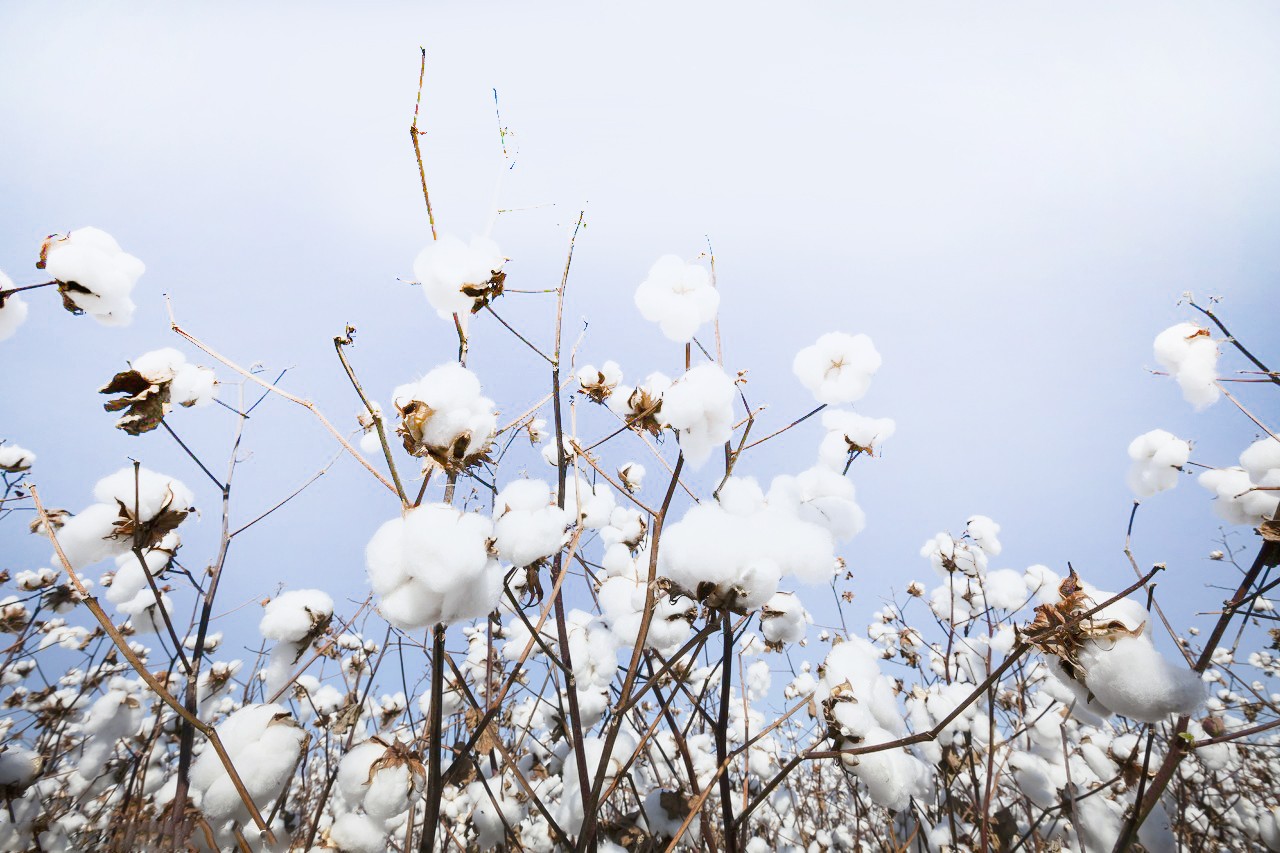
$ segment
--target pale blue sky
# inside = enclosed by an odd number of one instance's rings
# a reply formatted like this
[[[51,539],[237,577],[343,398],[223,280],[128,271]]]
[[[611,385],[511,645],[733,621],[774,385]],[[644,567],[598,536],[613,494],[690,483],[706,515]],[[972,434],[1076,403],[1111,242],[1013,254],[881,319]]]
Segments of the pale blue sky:
[[[532,209],[500,215],[492,233],[509,257],[509,287],[554,286],[577,210],[588,207],[570,282],[568,340],[589,317],[581,361],[619,360],[629,377],[679,368],[679,352],[633,310],[631,292],[658,255],[716,249],[728,367],[750,369],[749,399],[772,404],[762,429],[777,427],[812,405],[788,369],[793,353],[829,329],[871,334],[885,361],[859,411],[899,423],[885,455],[853,469],[869,528],[843,551],[857,575],[855,613],[868,614],[890,588],[932,576],[916,552],[925,538],[983,512],[1004,525],[1002,567],[1072,563],[1093,582],[1116,589],[1132,578],[1120,552],[1131,499],[1123,483],[1129,439],[1156,426],[1197,441],[1195,460],[1229,465],[1257,431],[1225,402],[1195,415],[1170,380],[1147,375],[1155,333],[1190,314],[1175,304],[1182,291],[1223,295],[1229,324],[1274,361],[1280,210],[1280,9],[1269,3],[883,4],[573,6],[384,4],[375,10],[332,4],[219,4],[216,12],[147,2],[104,5],[8,6],[0,14],[0,267],[21,285],[41,280],[31,265],[44,235],[92,223],[147,262],[133,327],[107,330],[33,293],[31,320],[1,348],[2,435],[39,453],[38,481],[51,504],[82,508],[95,480],[137,457],[198,489],[207,511],[184,556],[200,566],[216,531],[215,495],[161,433],[134,440],[113,429],[94,390],[130,357],[169,344],[161,293],[169,293],[182,323],[239,362],[293,367],[285,383],[346,425],[357,407],[329,343],[348,321],[361,330],[353,357],[369,390],[380,396],[452,356],[453,336],[417,291],[398,282],[428,237],[407,131],[422,44],[430,56],[422,122],[429,177],[440,227],[465,237],[485,230],[494,207]],[[233,549],[226,609],[269,595],[277,581],[363,597],[363,544],[396,505],[346,459],[308,493]],[[1217,527],[1205,493],[1188,479],[1139,513],[1139,560],[1171,564],[1161,587],[1178,619],[1218,598],[1202,591],[1224,568],[1205,559]],[[243,519],[292,490],[326,461],[332,445],[305,413],[273,400],[251,424],[236,503]],[[471,364],[509,414],[545,392],[546,376],[494,322],[479,321]],[[819,434],[814,424],[742,463],[763,478],[812,465]],[[171,423],[223,471],[230,417],[211,410],[176,413]],[[546,342],[552,306],[541,297],[510,295],[499,307],[506,317]],[[48,551],[9,528],[4,551],[8,568],[33,567]],[[492,88],[519,151],[503,184]],[[1240,392],[1275,424],[1275,399],[1247,386]]]

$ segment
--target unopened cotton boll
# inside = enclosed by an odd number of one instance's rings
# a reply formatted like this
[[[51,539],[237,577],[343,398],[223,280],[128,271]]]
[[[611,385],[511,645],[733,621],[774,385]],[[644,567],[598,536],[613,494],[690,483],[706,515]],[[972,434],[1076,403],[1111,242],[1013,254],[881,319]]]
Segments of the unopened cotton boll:
[[[37,459],[35,454],[15,444],[1,444],[0,449],[0,471],[17,474],[28,471]]]
[[[42,248],[43,267],[53,279],[59,282],[62,295],[79,311],[87,313],[105,325],[124,325],[131,321],[135,306],[130,296],[138,279],[145,270],[144,264],[135,257],[122,251],[113,237],[97,228],[86,227],[74,230],[64,236],[56,235],[47,239]]]
[[[661,418],[669,426],[679,431],[681,449],[690,467],[699,468],[710,456],[713,449],[724,444],[732,436],[735,383],[718,365],[709,363],[691,369],[673,383],[662,396]]]
[[[1161,332],[1154,341],[1154,354],[1157,359],[1173,376],[1182,390],[1184,399],[1200,411],[1215,402],[1221,394],[1217,386],[1217,360],[1219,356],[1218,344],[1212,338],[1208,330],[1191,323],[1180,323]]]
[[[1145,498],[1176,486],[1180,471],[1189,459],[1191,448],[1189,442],[1179,439],[1165,430],[1156,429],[1139,436],[1129,444],[1128,453],[1132,462],[1127,479],[1128,486],[1138,498]]]
[[[539,480],[517,480],[507,485],[495,498],[494,523],[495,546],[501,559],[515,566],[525,566],[556,553],[564,543],[565,530],[571,522],[572,514],[554,505],[549,484]]]
[[[853,402],[863,397],[869,388],[872,377],[881,366],[881,357],[870,338],[864,334],[852,335],[835,332],[822,335],[815,344],[800,350],[793,362],[793,372],[805,387],[812,392],[820,404],[840,404]]]
[[[686,343],[692,340],[699,327],[715,318],[721,295],[712,285],[707,270],[698,265],[686,263],[676,255],[665,255],[656,262],[635,292],[635,304],[645,319],[659,324],[664,335],[673,342]]]
[[[456,313],[463,325],[477,305],[482,305],[500,293],[505,275],[501,272],[506,259],[493,241],[482,237],[473,238],[469,245],[453,235],[441,235],[419,253],[413,265],[414,271],[430,304],[442,319],[451,320]]]
[[[499,563],[487,551],[493,527],[489,519],[476,513],[460,512],[447,504],[430,504],[408,510],[403,516],[385,523],[374,535],[366,548],[366,563],[373,590],[379,597],[379,608],[385,618],[395,626],[407,630],[477,618],[493,610],[501,596],[503,574]]]

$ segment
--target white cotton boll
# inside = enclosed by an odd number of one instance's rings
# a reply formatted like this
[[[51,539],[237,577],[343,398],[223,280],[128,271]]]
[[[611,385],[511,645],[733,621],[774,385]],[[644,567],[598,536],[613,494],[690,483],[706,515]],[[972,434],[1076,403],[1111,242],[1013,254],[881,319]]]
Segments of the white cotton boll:
[[[5,787],[22,790],[35,781],[43,766],[45,760],[37,753],[26,749],[16,744],[5,744],[0,751],[0,787]]]
[[[456,461],[469,459],[483,452],[491,441],[498,424],[493,401],[483,396],[480,381],[471,371],[457,363],[452,362],[433,369],[420,380],[397,387],[393,392],[393,403],[404,417],[399,432],[408,440],[406,446],[413,455]]]
[[[66,286],[62,288],[64,296],[80,309],[105,325],[124,325],[131,321],[135,307],[130,295],[138,279],[145,270],[144,264],[135,257],[123,252],[111,236],[93,226],[72,231],[64,237],[52,237],[45,241],[43,249],[45,269],[52,278]]]
[[[772,682],[769,664],[763,660],[758,660],[747,667],[745,680],[749,701],[759,701],[767,696]]]
[[[291,777],[301,749],[304,733],[286,709],[276,704],[247,705],[234,713],[217,726],[217,731],[225,749],[251,798],[259,809],[267,809]],[[191,768],[191,786],[202,794],[201,810],[214,821],[234,819],[247,824],[248,813],[217,754],[212,748],[206,748]]]
[[[585,365],[577,374],[580,392],[586,395],[595,402],[602,403],[608,399],[622,382],[623,374],[619,365],[613,361],[606,361],[599,369],[594,365]]]
[[[639,490],[642,486],[646,470],[644,466],[637,462],[632,462],[625,463],[619,467],[617,473],[622,484],[629,492],[634,493]]]
[[[898,736],[905,734],[906,728],[891,684],[878,667],[883,655],[871,642],[855,637],[832,647],[820,668],[821,679],[814,697],[820,704],[847,691],[854,701],[839,701],[833,704],[838,716],[842,714],[848,719],[846,736],[853,738],[864,738],[872,727],[878,727]]]
[[[662,373],[655,372],[648,375],[640,385],[634,388],[626,385],[619,385],[607,401],[608,408],[633,426],[636,430],[647,429],[655,433],[660,431],[661,405],[663,396],[672,383],[671,379]]]
[[[202,407],[211,404],[216,396],[216,377],[214,371],[210,368],[188,364],[179,366],[170,387],[170,398],[173,402],[186,407]]]
[[[1197,673],[1182,665],[1173,664],[1157,651],[1147,635],[1135,637],[1123,636],[1110,640],[1087,641],[1078,658],[1085,674],[1085,683],[1098,702],[1113,712],[1137,721],[1152,723],[1159,722],[1172,713],[1190,714],[1200,706],[1204,697],[1203,685]]]
[[[835,332],[822,335],[815,344],[800,350],[793,362],[793,372],[805,387],[812,393],[820,404],[841,404],[853,402],[863,397],[869,388],[872,377],[881,365],[881,357],[870,338],[864,334],[852,335]]]
[[[755,478],[730,477],[721,487],[717,501],[724,510],[732,515],[745,517],[761,511],[766,507],[765,495]]]
[[[843,471],[850,458],[850,453],[863,452],[874,456],[882,447],[883,443],[895,433],[896,425],[892,419],[867,417],[848,410],[830,409],[822,412],[822,423],[827,432],[819,447],[819,458],[820,464],[838,471]]]
[[[407,811],[412,798],[421,792],[425,786],[425,772],[417,773],[409,763],[389,763],[374,772],[366,790],[363,803],[366,812],[377,818],[389,820]]]
[[[873,802],[885,808],[898,811],[908,808],[913,797],[923,799],[930,793],[933,776],[928,767],[916,757],[899,748],[891,748],[883,751],[856,756],[848,756],[843,759],[853,773],[864,783]],[[894,741],[898,736],[878,727],[866,732],[865,744],[872,745]]]
[[[329,838],[341,850],[350,853],[385,853],[388,849],[387,841],[389,833],[382,822],[360,813],[350,812],[338,817],[329,829]]]
[[[0,444],[0,470],[9,473],[21,473],[30,469],[37,459],[35,454],[15,444]]]
[[[1038,756],[1024,752],[1014,752],[1009,761],[1016,783],[1023,794],[1037,807],[1043,809],[1053,808],[1058,805],[1058,790],[1066,784],[1065,772]]]
[[[482,237],[473,238],[469,245],[453,235],[441,235],[419,253],[413,264],[414,271],[430,304],[442,319],[451,320],[455,313],[464,324],[476,305],[476,296],[465,294],[462,289],[484,290],[502,269],[506,259],[493,241]]]
[[[812,618],[802,605],[798,597],[792,592],[778,592],[771,597],[761,610],[761,630],[768,645],[776,648],[803,640],[806,632],[806,624],[812,622]]]
[[[382,445],[381,440],[376,430],[372,429],[362,434],[359,440],[359,449],[366,455],[375,455],[381,457],[382,453]]]
[[[489,555],[488,542],[493,528],[489,519],[476,513],[464,513],[444,504],[429,504],[407,511],[404,516],[385,523],[375,534],[366,548],[366,565],[373,590],[380,598],[379,609],[392,625],[407,630],[477,618],[486,614],[496,606],[501,595],[503,574],[500,564]]]
[[[318,628],[322,630],[332,617],[334,605],[332,598],[325,592],[313,589],[302,589],[285,592],[273,599],[265,606],[259,629],[264,638],[286,643],[300,643],[315,635]]]
[[[1011,569],[1002,569],[989,572],[982,578],[982,586],[986,603],[993,607],[1010,611],[1017,611],[1029,599],[1023,574]]]
[[[12,294],[4,299],[3,304],[0,304],[0,342],[13,336],[17,330],[25,321],[29,313],[29,307],[20,294]],[[12,288],[14,284],[4,274],[0,272],[0,290]]]
[[[164,510],[191,511],[195,503],[194,495],[184,484],[176,479],[142,467],[135,472],[134,467],[126,467],[99,481],[94,488],[94,497],[99,503],[111,506],[123,505],[131,515],[137,509],[138,517],[144,521],[151,521]]]
[[[715,448],[724,444],[732,436],[735,383],[717,364],[708,363],[691,369],[673,383],[662,396],[661,418],[665,424],[679,431],[680,444],[687,463],[695,469],[705,463]]]
[[[998,539],[1000,525],[987,516],[975,515],[969,518],[966,525],[966,533],[969,539],[975,543],[989,556],[998,556],[1002,550],[1002,546]]]
[[[495,498],[494,532],[495,546],[501,559],[515,566],[525,566],[556,553],[565,542],[565,529],[571,524],[572,514],[554,505],[549,484],[539,480],[517,480],[507,485]]]
[[[1157,359],[1173,376],[1181,388],[1185,400],[1193,405],[1198,412],[1219,399],[1220,392],[1216,385],[1217,373],[1218,346],[1207,330],[1192,323],[1180,323],[1161,332],[1154,341],[1154,352]]]
[[[1240,464],[1248,473],[1253,482],[1260,485],[1280,485],[1280,483],[1265,482],[1276,477],[1280,472],[1280,440],[1271,437],[1267,437],[1250,445],[1239,457]]]
[[[80,569],[121,553],[131,546],[126,540],[112,538],[114,527],[119,518],[119,508],[100,503],[91,505],[79,513],[66,519],[64,525],[56,534],[58,543],[73,568]],[[57,562],[57,554],[51,557],[50,562]]]
[[[656,262],[635,292],[635,304],[645,319],[659,324],[664,335],[673,342],[686,343],[692,340],[699,326],[715,318],[721,296],[712,285],[707,270],[699,265],[686,263],[676,255],[665,255]]]
[[[1275,491],[1258,491],[1248,472],[1238,467],[1204,471],[1197,480],[1201,486],[1215,493],[1214,512],[1229,524],[1259,526],[1264,518],[1273,517],[1280,506],[1280,498]]]
[[[185,355],[174,348],[162,348],[157,350],[150,351],[130,361],[130,367],[146,379],[156,384],[173,381],[181,367],[187,364]]]
[[[1156,429],[1139,436],[1130,443],[1128,451],[1132,464],[1127,477],[1127,484],[1138,498],[1145,498],[1176,486],[1180,470],[1188,461],[1191,448],[1189,442],[1179,439],[1162,429]]]
[[[865,527],[865,515],[855,500],[855,490],[851,481],[838,473],[822,467],[813,467],[795,476],[781,475],[772,481],[768,496],[769,505],[795,514],[799,519],[826,529],[838,541],[844,541],[860,533]]]
[[[1061,576],[1045,566],[1037,564],[1029,567],[1023,574],[1023,580],[1034,604],[1053,604],[1060,600],[1058,591],[1062,580]]]

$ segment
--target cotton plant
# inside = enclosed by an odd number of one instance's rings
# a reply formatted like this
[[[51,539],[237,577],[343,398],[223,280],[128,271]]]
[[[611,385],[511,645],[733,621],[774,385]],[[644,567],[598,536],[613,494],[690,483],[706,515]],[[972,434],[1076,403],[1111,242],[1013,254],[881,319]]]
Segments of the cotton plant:
[[[109,383],[100,389],[100,393],[122,395],[103,405],[108,412],[124,411],[115,426],[131,435],[136,435],[156,429],[175,404],[186,408],[207,406],[214,401],[216,394],[216,377],[212,369],[189,363],[181,352],[170,347],[145,353],[130,362],[130,370],[116,373]]]

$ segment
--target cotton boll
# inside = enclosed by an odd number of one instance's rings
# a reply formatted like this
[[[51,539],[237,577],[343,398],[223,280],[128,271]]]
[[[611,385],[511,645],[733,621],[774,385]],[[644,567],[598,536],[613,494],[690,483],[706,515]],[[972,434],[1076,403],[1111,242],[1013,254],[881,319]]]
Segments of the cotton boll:
[[[1156,429],[1135,438],[1129,445],[1128,454],[1133,461],[1127,477],[1128,486],[1138,498],[1145,498],[1176,486],[1179,473],[1190,457],[1190,444],[1161,429]]]
[[[1247,471],[1238,467],[1204,471],[1197,480],[1201,486],[1215,493],[1214,512],[1229,524],[1259,526],[1264,518],[1273,517],[1280,506],[1280,499],[1275,491],[1259,491]]]
[[[495,546],[501,559],[515,566],[525,566],[556,553],[564,543],[565,529],[570,525],[572,517],[569,512],[554,505],[549,484],[539,480],[517,480],[506,486],[495,498],[494,529]]]
[[[329,829],[329,838],[340,850],[352,853],[385,853],[388,849],[387,841],[389,833],[382,822],[360,813],[352,812],[340,815]]]
[[[104,504],[93,504],[74,516],[69,517],[57,534],[58,543],[73,568],[81,569],[100,561],[116,555],[129,546],[126,542],[112,538],[114,527],[119,518],[118,509]],[[49,562],[57,562],[56,553]]]
[[[124,325],[131,321],[135,306],[129,295],[146,267],[135,257],[123,252],[111,236],[97,228],[87,227],[72,231],[65,236],[56,235],[47,239],[42,247],[42,264],[52,278],[60,283],[59,289],[66,300],[104,325]]]
[[[441,235],[419,253],[413,265],[414,271],[430,304],[442,319],[451,320],[455,313],[464,324],[474,310],[502,292],[502,283],[505,278],[502,269],[506,259],[493,241],[482,237],[473,238],[469,245],[453,235]]]
[[[671,341],[687,344],[696,334],[698,327],[714,318],[720,302],[720,294],[712,285],[706,269],[695,264],[688,264],[676,255],[667,255],[660,258],[651,268],[647,277],[636,290],[634,300],[637,307],[645,319],[659,324],[664,335]]]
[[[373,590],[380,598],[379,609],[392,625],[407,630],[477,618],[493,610],[501,596],[503,574],[499,563],[488,554],[488,541],[492,532],[492,522],[477,513],[462,513],[445,504],[431,504],[412,509],[380,527],[366,548],[366,563]]]
[[[642,487],[643,481],[646,471],[643,465],[636,462],[627,462],[618,468],[617,472],[620,480],[624,488],[629,492],[634,493]]]
[[[976,515],[969,518],[966,525],[966,534],[970,540],[980,547],[988,556],[998,556],[1002,550],[1002,546],[997,537],[1001,526],[988,517],[981,515]]]
[[[623,374],[619,365],[613,361],[606,361],[601,368],[597,368],[593,365],[586,365],[577,374],[580,387],[579,391],[587,396],[596,403],[605,403],[622,381]]]
[[[138,518],[145,522],[153,520],[164,511],[189,512],[194,509],[195,500],[192,492],[178,480],[143,467],[136,469],[128,466],[99,481],[94,488],[94,497],[99,503],[111,506],[123,506],[131,516],[136,508]]]
[[[1190,714],[1200,706],[1204,697],[1203,685],[1198,674],[1186,667],[1171,663],[1157,651],[1149,638],[1144,635],[1136,637],[1124,636],[1108,641],[1088,641],[1078,656],[1085,675],[1085,683],[1098,702],[1113,712],[1137,721],[1152,723],[1160,722],[1170,714]]]
[[[896,428],[895,422],[888,418],[870,418],[847,410],[829,409],[822,413],[822,423],[827,432],[819,447],[819,463],[836,471],[843,471],[850,459],[851,454],[864,453],[873,456],[894,433]]]
[[[259,629],[264,638],[279,642],[297,644],[313,638],[327,626],[333,614],[333,599],[323,591],[312,589],[286,591],[273,599],[265,606]]]
[[[1218,346],[1207,330],[1192,323],[1180,323],[1161,332],[1156,338],[1154,344],[1155,357],[1173,376],[1181,388],[1185,400],[1190,403],[1199,411],[1216,401],[1221,395],[1216,385],[1217,375],[1216,365],[1219,354]]]
[[[812,623],[812,618],[802,605],[798,597],[792,592],[778,592],[771,597],[761,610],[761,629],[767,645],[771,648],[781,650],[783,645],[799,642],[804,639],[806,623]]]
[[[655,372],[648,375],[640,385],[634,388],[620,384],[607,401],[609,409],[625,420],[633,430],[658,435],[663,428],[662,411],[662,398],[672,383],[669,377],[661,373]]]
[[[1280,440],[1272,437],[1268,437],[1251,444],[1239,457],[1240,464],[1248,473],[1252,481],[1260,485],[1280,485],[1276,483],[1268,482],[1280,474]]]
[[[1028,601],[1028,595],[1024,575],[1010,568],[988,572],[982,579],[983,594],[987,604],[993,607],[1010,611],[1017,611]]]
[[[704,364],[689,370],[666,390],[662,397],[661,418],[667,425],[679,431],[680,443],[687,463],[696,469],[708,459],[715,448],[724,444],[732,435],[735,382],[717,364]]]
[[[402,437],[405,449],[414,457],[427,457],[447,471],[458,473],[479,462],[487,451],[497,426],[497,417],[492,400],[482,396],[479,379],[465,367],[452,362],[433,369],[419,381],[397,387],[393,393],[393,403],[403,419],[396,432]]]
[[[16,474],[28,471],[37,459],[35,454],[15,444],[0,444],[0,471]]]
[[[840,404],[853,402],[863,397],[869,388],[871,379],[881,365],[881,357],[870,338],[863,334],[853,336],[843,333],[835,332],[822,335],[815,344],[800,350],[793,362],[793,372],[805,387],[812,392],[820,404]]]
[[[250,797],[260,810],[268,809],[270,802],[276,798],[292,775],[305,734],[286,709],[274,704],[259,704],[242,707],[217,726],[217,732]],[[201,810],[214,821],[234,819],[247,824],[249,815],[216,752],[207,747],[193,764],[191,771],[191,787],[202,795]]]
[[[0,303],[0,342],[13,336],[17,330],[26,321],[29,311],[29,307],[20,294],[11,294]],[[13,287],[13,283],[0,271],[0,290],[8,289]]]
[[[575,475],[568,478],[565,483],[564,508],[571,518],[576,515],[583,526],[589,529],[598,529],[607,526],[616,504],[613,494],[607,483],[600,483],[593,486],[581,477]]]

